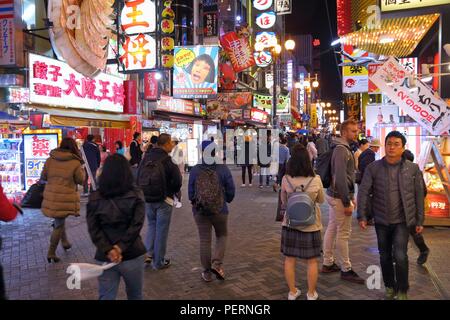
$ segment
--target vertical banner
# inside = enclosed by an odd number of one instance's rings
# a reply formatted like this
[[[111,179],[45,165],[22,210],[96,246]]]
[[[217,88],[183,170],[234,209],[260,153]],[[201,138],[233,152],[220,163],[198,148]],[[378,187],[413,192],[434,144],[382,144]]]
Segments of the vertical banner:
[[[134,80],[125,80],[124,83],[124,92],[125,96],[124,109],[124,113],[127,114],[136,114],[137,112],[137,82]]]
[[[4,0],[0,2],[0,66],[16,65],[15,52],[15,36],[14,13],[14,0]]]
[[[159,87],[158,81],[156,78],[156,72],[149,72],[144,74],[144,99],[147,100],[154,101],[158,100],[159,92]]]
[[[349,94],[345,95],[345,106],[347,110],[347,119],[352,119],[356,121],[360,121],[361,116],[360,95],[356,93],[352,93],[354,94]]]

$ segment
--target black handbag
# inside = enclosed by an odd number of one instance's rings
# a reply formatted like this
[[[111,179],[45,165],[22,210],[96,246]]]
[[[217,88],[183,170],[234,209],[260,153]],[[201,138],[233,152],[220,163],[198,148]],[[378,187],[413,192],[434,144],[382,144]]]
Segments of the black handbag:
[[[281,191],[279,191],[278,194],[278,200],[276,216],[275,222],[279,222],[283,221],[285,213],[285,211],[286,210],[282,209],[281,202]]]
[[[43,197],[43,193],[45,188],[45,184],[39,183],[34,183],[29,189],[26,193],[22,200],[21,205],[21,207],[26,208],[31,208],[40,209],[42,205]]]

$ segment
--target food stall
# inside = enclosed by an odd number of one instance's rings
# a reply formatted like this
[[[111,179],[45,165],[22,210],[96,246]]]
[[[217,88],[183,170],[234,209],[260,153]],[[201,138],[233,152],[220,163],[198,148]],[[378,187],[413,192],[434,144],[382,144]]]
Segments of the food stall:
[[[450,143],[450,137],[440,137],[442,138],[426,141],[424,144],[418,162],[420,168],[424,174],[424,178],[427,190],[427,195],[425,203],[425,225],[430,226],[450,226]]]

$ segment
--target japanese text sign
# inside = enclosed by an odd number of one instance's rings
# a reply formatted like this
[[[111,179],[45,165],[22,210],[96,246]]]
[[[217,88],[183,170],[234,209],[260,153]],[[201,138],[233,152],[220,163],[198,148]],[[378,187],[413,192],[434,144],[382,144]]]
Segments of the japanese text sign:
[[[256,20],[256,24],[257,24],[259,28],[264,29],[269,29],[273,27],[275,25],[276,21],[276,14],[272,11],[267,11],[269,12],[265,12],[257,16]]]
[[[255,47],[260,46],[265,49],[266,48],[268,48],[276,46],[277,42],[277,40],[275,32],[270,32],[264,31],[266,32],[260,32],[256,34],[255,43]]]
[[[253,4],[254,8],[258,10],[263,11],[267,10],[272,7],[273,3],[273,0],[253,0]]]
[[[255,61],[252,50],[250,46],[247,38],[241,38],[234,32],[230,32],[221,37],[221,44],[223,48],[228,54],[232,63],[235,72],[240,72],[246,69],[255,65]]]
[[[159,89],[159,84],[157,79],[156,78],[156,72],[147,72],[149,73],[145,73],[144,80],[144,99],[148,100],[155,101],[158,99]]]
[[[29,74],[30,102],[39,104],[59,106],[82,109],[96,110],[112,112],[123,112],[124,97],[123,79],[103,73],[99,73],[93,78],[87,78],[74,70],[63,62],[46,57],[29,53]]]
[[[272,59],[272,54],[268,51],[264,51],[260,52],[254,52],[254,58],[257,66],[260,67],[265,67],[269,66],[272,62],[273,58]]]
[[[38,180],[39,180],[46,160],[50,155],[51,150],[57,148],[58,144],[58,134],[54,133],[49,134],[23,134],[24,144],[24,152],[25,174],[25,185],[26,189],[27,189]]]
[[[441,5],[446,4],[450,4],[450,0],[381,0],[381,9],[383,12],[400,10],[417,8],[422,7]]]
[[[121,12],[121,27],[123,31],[127,34],[131,34],[148,33],[156,31],[156,11],[155,2],[148,0],[127,0]]]
[[[409,71],[398,62],[395,58],[391,57],[383,66],[379,68],[375,74],[371,77],[371,81],[386,95],[406,113],[420,124],[432,134],[439,135],[447,131],[450,126],[450,106],[436,94],[427,86],[419,80],[415,81],[418,88],[413,88],[410,79],[415,77],[414,73]]]
[[[167,96],[162,96],[160,100],[158,101],[157,110],[167,111],[170,112],[190,115],[194,115],[199,112],[195,112],[197,108],[197,111],[200,107],[200,104],[192,101],[180,99],[175,99],[171,97]]]
[[[12,18],[1,18],[0,21],[0,65],[13,65],[16,63],[15,54],[15,44],[14,35],[15,31],[14,20],[14,8],[12,8]],[[13,6],[12,2],[10,6]],[[0,8],[0,10],[6,8]]]
[[[201,98],[207,99],[216,97],[218,90],[218,76],[219,46],[196,46],[194,47],[175,47],[174,55],[175,57],[173,81],[173,94],[174,98],[188,99]]]
[[[126,36],[125,41],[120,48],[120,59],[123,65],[124,71],[152,69],[155,68],[157,60],[156,49],[156,40],[151,36],[147,34],[141,34],[134,36]]]
[[[277,15],[290,14],[292,13],[292,1],[290,0],[275,0],[275,13],[276,11]]]

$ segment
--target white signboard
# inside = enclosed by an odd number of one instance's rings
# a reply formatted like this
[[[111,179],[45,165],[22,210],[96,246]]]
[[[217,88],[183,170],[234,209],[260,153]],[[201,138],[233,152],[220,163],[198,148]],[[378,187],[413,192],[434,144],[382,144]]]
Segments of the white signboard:
[[[267,89],[268,89],[272,88],[274,84],[274,80],[273,75],[272,73],[266,73],[265,76],[265,85]]]
[[[275,13],[276,11],[277,15],[290,14],[292,13],[292,1],[290,0],[275,0]]]
[[[269,29],[273,27],[275,25],[276,21],[276,14],[272,11],[268,11],[270,12],[265,12],[257,16],[256,20],[256,24],[262,29]]]
[[[23,134],[24,143],[24,165],[25,185],[25,189],[28,190],[28,188],[39,180],[46,160],[50,155],[50,151],[58,147],[58,133],[50,133],[48,134]]]
[[[381,8],[382,12],[391,11],[403,10],[431,6],[442,5],[446,4],[450,4],[450,0],[381,0]]]
[[[264,49],[268,48],[275,47],[277,43],[277,39],[276,34],[275,32],[271,32],[263,31],[265,32],[260,32],[256,34],[255,43],[255,47],[259,46]]]
[[[381,90],[386,95],[406,113],[434,135],[440,135],[450,129],[450,106],[436,94],[427,86],[419,80],[416,80],[417,89],[412,90],[409,79],[415,76],[392,57],[379,68],[375,74],[371,76],[371,81],[375,83]]]
[[[151,36],[147,34],[140,34],[133,36],[126,36],[124,43],[120,47],[120,60],[123,65],[124,71],[136,70],[155,69],[157,60],[156,49],[156,40]]]
[[[93,78],[88,78],[80,74],[63,62],[46,57],[29,53],[29,74],[30,102],[41,104],[73,108],[114,112],[123,112],[124,96],[123,81],[121,78],[103,73],[99,73]]]
[[[272,7],[273,1],[274,0],[253,0],[253,5],[255,9],[262,11],[266,10]]]
[[[148,0],[142,0],[138,1],[132,0],[127,0],[121,12],[121,26],[123,31],[127,34],[131,34],[148,33],[156,31],[156,11],[155,2]]]
[[[343,93],[356,93],[367,92],[368,90],[368,77],[366,76],[343,76]]]

